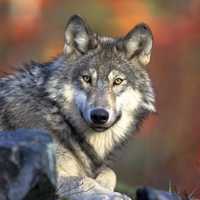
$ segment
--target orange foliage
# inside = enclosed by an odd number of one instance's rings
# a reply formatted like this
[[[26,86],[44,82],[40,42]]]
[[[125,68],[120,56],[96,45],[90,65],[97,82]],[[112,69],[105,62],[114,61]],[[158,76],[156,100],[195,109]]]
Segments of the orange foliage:
[[[28,0],[30,1],[23,0],[17,1],[19,0],[11,0],[11,1],[7,26],[7,32],[10,33],[5,36],[13,41],[18,41],[18,42],[22,40],[29,39],[35,36],[39,29],[42,1],[44,0]]]
[[[147,22],[148,23],[153,23],[153,19],[149,11],[149,9],[144,2],[135,0],[136,1],[124,0],[109,0],[104,2],[106,3],[106,4],[111,6],[111,7],[115,14],[115,19],[120,26],[122,30],[122,33],[125,29],[126,30],[133,26],[133,24],[135,24],[141,21],[141,19]]]

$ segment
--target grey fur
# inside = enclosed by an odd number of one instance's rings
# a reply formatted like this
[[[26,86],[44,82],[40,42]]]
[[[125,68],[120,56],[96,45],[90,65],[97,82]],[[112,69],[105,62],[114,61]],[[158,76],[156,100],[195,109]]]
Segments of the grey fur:
[[[87,177],[95,179],[100,185],[109,188],[112,192],[116,183],[116,178],[113,172],[106,166],[105,162],[116,147],[120,145],[126,140],[128,135],[135,132],[142,120],[149,113],[155,111],[154,104],[154,95],[150,80],[145,65],[149,62],[152,44],[152,34],[148,26],[142,24],[138,25],[124,37],[120,38],[113,38],[101,37],[91,31],[88,25],[78,16],[72,16],[66,27],[64,53],[60,55],[50,62],[42,64],[32,62],[18,71],[14,74],[0,79],[0,130],[14,130],[18,128],[37,128],[49,131],[53,136],[57,145],[57,154],[58,174],[60,181],[65,177]],[[93,128],[87,117],[92,109],[97,107],[101,107],[107,109],[110,115],[110,121],[100,130]],[[115,79],[113,74],[118,73],[124,80],[120,86],[114,88],[110,83]],[[82,82],[83,73],[90,73],[93,82],[89,85]],[[90,69],[94,71],[91,75]],[[79,199],[75,194],[75,199]]]

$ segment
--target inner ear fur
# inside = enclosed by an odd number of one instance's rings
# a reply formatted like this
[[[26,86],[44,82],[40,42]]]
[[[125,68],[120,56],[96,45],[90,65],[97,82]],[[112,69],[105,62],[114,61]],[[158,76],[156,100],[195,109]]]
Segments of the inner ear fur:
[[[123,46],[123,51],[125,51],[125,54],[129,60],[137,59],[142,65],[147,65],[150,61],[151,52],[152,48],[153,38],[152,32],[148,25],[144,24],[145,23],[141,23],[137,25],[120,41],[121,44],[119,45]]]

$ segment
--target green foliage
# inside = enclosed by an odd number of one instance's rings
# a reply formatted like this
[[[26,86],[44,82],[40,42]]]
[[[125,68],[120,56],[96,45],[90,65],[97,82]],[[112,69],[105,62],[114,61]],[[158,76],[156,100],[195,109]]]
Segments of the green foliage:
[[[127,195],[133,199],[135,198],[135,194],[137,189],[138,188],[130,186],[121,182],[119,182],[118,184],[117,182],[116,191],[117,191],[121,193],[123,193]]]

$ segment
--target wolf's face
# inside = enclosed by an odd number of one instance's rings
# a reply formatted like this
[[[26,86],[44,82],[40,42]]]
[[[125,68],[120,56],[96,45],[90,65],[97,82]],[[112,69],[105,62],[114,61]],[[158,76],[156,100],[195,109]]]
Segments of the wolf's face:
[[[101,50],[98,54],[94,55],[88,59],[86,59],[77,67],[72,70],[72,81],[76,95],[74,95],[76,105],[79,111],[81,116],[88,125],[96,131],[104,131],[111,127],[127,114],[127,110],[131,114],[138,109],[140,105],[142,105],[142,94],[139,90],[139,86],[138,77],[141,74],[136,67],[135,70],[130,69],[130,66],[126,63],[125,65],[123,60],[117,55],[111,51],[109,56],[108,49]],[[112,56],[112,59],[109,57]]]
[[[76,118],[74,121],[78,121],[76,126],[82,127],[86,126],[97,132],[104,132],[112,127],[118,127],[122,130],[139,121],[137,118],[141,111],[150,112],[154,111],[154,95],[150,80],[145,68],[150,59],[152,43],[152,35],[150,30],[146,25],[142,24],[138,25],[133,29],[123,38],[111,38],[101,37],[91,31],[87,24],[79,16],[74,16],[68,22],[65,33],[65,39],[64,56],[68,66],[62,72],[63,78],[56,78],[61,80],[68,80],[64,84],[64,98],[67,99],[67,104],[73,101],[76,108],[72,108],[73,112],[72,117]],[[78,114],[84,123],[81,126],[82,121],[76,119]],[[73,110],[79,111],[75,114]]]
[[[81,115],[87,124],[91,127],[97,131],[103,131],[111,126],[117,122],[121,118],[122,112],[122,105],[126,102],[123,96],[127,93],[128,87],[128,79],[124,73],[119,70],[115,69],[105,70],[105,68],[109,66],[98,66],[98,69],[95,65],[94,68],[85,69],[79,73],[77,80],[77,85],[79,85],[79,93],[76,95],[75,100]]]

